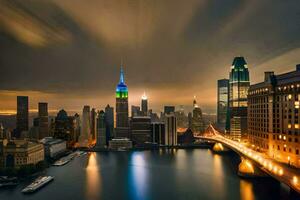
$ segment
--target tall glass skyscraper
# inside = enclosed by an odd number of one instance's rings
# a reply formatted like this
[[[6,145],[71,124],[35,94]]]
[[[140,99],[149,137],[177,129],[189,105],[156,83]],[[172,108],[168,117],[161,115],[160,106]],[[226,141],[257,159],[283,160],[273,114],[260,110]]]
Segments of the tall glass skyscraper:
[[[15,135],[16,138],[20,137],[22,132],[24,131],[28,131],[29,115],[29,109],[28,100],[28,96],[17,96],[17,110],[16,123],[17,135]]]
[[[227,120],[230,125],[227,131],[229,133],[229,137],[235,140],[240,140],[246,137],[247,131],[247,98],[248,90],[250,86],[249,75],[247,64],[244,57],[235,57],[232,64],[231,71],[229,77],[229,101],[228,116]]]
[[[227,79],[220,79],[222,80],[218,80],[217,93],[217,125],[220,130],[225,131],[225,127],[229,127],[226,123],[227,114],[228,106],[229,85],[229,80]]]
[[[119,83],[116,88],[116,136],[119,137],[129,137],[129,130],[128,111],[128,89],[125,83],[124,78],[124,74],[122,66],[121,67],[120,74],[120,78]]]
[[[39,139],[41,139],[45,137],[49,137],[49,131],[48,114],[48,103],[44,102],[39,102],[38,105],[38,110],[39,128]]]

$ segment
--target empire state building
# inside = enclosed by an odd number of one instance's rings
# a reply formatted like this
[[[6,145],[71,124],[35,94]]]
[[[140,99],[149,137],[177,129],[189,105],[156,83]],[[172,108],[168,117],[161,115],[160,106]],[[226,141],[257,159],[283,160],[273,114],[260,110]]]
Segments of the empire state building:
[[[116,136],[119,137],[129,137],[129,131],[128,112],[128,89],[124,81],[124,74],[122,66],[121,65],[120,75],[120,79],[118,84],[116,88]]]

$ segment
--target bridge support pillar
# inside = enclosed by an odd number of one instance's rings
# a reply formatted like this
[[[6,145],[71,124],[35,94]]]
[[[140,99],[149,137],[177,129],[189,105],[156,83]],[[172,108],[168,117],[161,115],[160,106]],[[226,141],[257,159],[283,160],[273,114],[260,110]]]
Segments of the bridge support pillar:
[[[264,172],[254,165],[253,165],[251,161],[247,159],[242,157],[241,159],[241,163],[239,164],[238,171],[238,175],[241,177],[247,178],[256,177],[267,177],[267,173],[266,175]]]
[[[231,150],[225,147],[224,146],[222,143],[215,143],[213,147],[213,151],[217,153],[226,152]]]

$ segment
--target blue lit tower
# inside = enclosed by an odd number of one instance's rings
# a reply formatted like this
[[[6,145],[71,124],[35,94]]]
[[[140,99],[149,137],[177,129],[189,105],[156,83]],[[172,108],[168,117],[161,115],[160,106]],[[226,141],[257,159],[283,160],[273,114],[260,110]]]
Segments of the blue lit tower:
[[[227,133],[229,133],[230,138],[235,140],[239,140],[243,139],[247,132],[247,96],[250,85],[249,77],[249,73],[246,61],[243,57],[235,57],[233,62],[229,76],[229,100],[228,115],[227,120],[230,125],[227,129]]]
[[[129,132],[128,113],[128,89],[124,81],[124,74],[122,66],[121,65],[120,75],[120,79],[119,83],[116,88],[116,136],[119,137],[129,137]]]

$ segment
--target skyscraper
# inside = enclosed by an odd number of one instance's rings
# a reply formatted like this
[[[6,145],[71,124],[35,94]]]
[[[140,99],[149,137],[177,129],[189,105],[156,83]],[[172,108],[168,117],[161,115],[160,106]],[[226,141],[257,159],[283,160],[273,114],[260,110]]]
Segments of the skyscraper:
[[[136,116],[131,118],[131,138],[134,143],[138,145],[139,145],[143,144],[147,142],[151,142],[151,120],[150,116]]]
[[[230,123],[229,130],[225,131],[229,133],[229,137],[235,140],[239,140],[243,139],[246,135],[247,131],[247,97],[248,91],[250,84],[249,77],[249,73],[246,61],[243,57],[235,57],[233,61],[230,74],[229,85],[229,98],[228,119],[227,117],[228,122],[225,123]]]
[[[78,128],[78,126],[76,124],[76,116],[68,116],[67,112],[66,111],[62,109],[63,110],[60,110],[55,118],[55,120],[52,125],[53,129],[53,134],[54,138],[62,139],[66,141],[67,141],[67,146],[70,148],[74,146],[76,142],[77,138],[77,134],[76,131]]]
[[[103,110],[102,110],[98,112],[97,125],[97,137],[96,146],[100,148],[104,148],[104,147],[109,144],[107,144],[106,133],[105,114]]]
[[[92,108],[91,113],[90,126],[91,130],[91,134],[92,140],[96,140],[97,126],[97,114],[95,108]]]
[[[48,114],[48,103],[42,102],[41,101],[38,105],[38,129],[39,135],[38,133],[39,139],[41,139],[47,137],[49,137],[49,131]]]
[[[16,137],[20,137],[22,132],[24,131],[28,131],[28,123],[29,113],[28,108],[29,110],[28,101],[28,96],[17,96],[17,112],[16,123],[17,135],[14,136]]]
[[[144,91],[144,94],[142,95],[141,102],[141,109],[142,115],[146,116],[147,114],[148,116],[148,100],[146,95]]]
[[[165,126],[165,145],[172,146],[178,145],[177,144],[177,125],[176,118],[174,113],[170,113],[172,114],[166,114],[164,118]]]
[[[90,106],[86,106],[88,105],[84,106],[82,116],[81,133],[79,139],[79,145],[82,147],[86,147],[88,146],[90,141],[91,141],[91,136],[90,119]]]
[[[222,80],[218,80],[217,93],[217,125],[220,130],[225,131],[227,114],[228,106],[228,102],[229,84],[229,80],[227,79],[220,79]],[[228,124],[227,127],[229,127]]]
[[[203,132],[205,128],[204,129],[204,124],[202,115],[202,111],[200,107],[198,105],[196,99],[196,97],[194,97],[193,104],[193,110],[192,114],[193,112],[192,121],[192,130],[194,133],[198,133],[198,134]]]
[[[175,106],[164,106],[164,114],[170,114],[175,112]]]
[[[124,78],[124,74],[122,66],[121,67],[120,74],[120,78],[119,83],[116,88],[116,136],[119,137],[129,137],[129,130],[128,111],[128,89],[125,83]]]
[[[141,115],[141,111],[139,106],[136,106],[132,105],[131,108],[131,117],[140,116]]]
[[[107,144],[108,146],[108,141],[112,139],[114,136],[114,111],[113,107],[110,107],[109,103],[105,108],[105,115],[106,131],[106,136]]]
[[[159,145],[164,145],[166,141],[165,138],[165,123],[161,122],[152,122],[151,125],[151,142],[153,143],[157,143]]]

